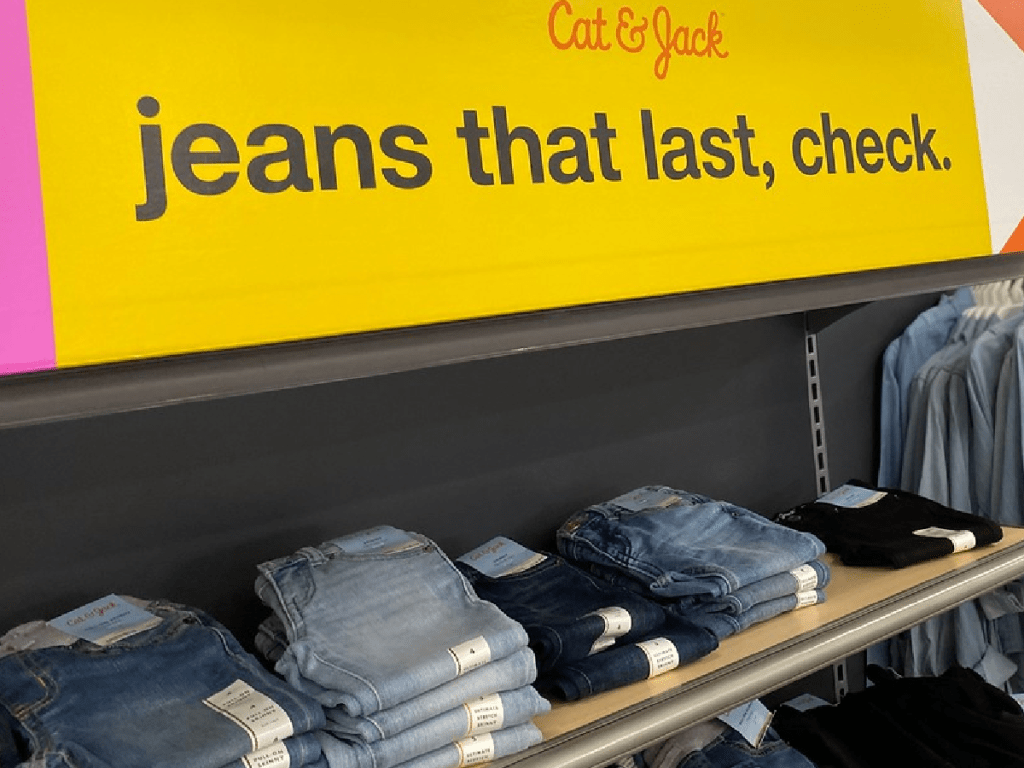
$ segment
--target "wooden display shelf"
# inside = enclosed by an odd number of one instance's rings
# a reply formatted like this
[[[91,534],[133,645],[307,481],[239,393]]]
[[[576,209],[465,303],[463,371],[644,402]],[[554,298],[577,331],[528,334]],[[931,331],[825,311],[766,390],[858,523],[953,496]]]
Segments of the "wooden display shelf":
[[[655,743],[687,727],[717,715],[859,651],[872,644],[1024,574],[1024,529],[1004,527],[1004,538],[997,544],[897,570],[843,567],[833,555],[824,556],[832,571],[826,602],[780,616],[723,641],[716,651],[704,658],[659,677],[573,703],[555,705],[550,713],[535,719],[545,738],[541,745],[495,764],[520,768],[584,768],[603,765]]]

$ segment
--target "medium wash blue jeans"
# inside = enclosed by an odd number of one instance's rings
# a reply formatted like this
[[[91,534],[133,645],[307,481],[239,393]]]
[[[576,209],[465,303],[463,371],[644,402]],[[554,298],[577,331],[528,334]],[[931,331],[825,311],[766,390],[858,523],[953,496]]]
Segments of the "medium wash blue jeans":
[[[600,640],[605,647],[627,644],[648,636],[665,623],[665,609],[636,593],[603,582],[555,555],[548,554],[544,561],[520,573],[492,578],[461,562],[456,562],[479,596],[492,602],[510,617],[523,624],[536,655],[540,675],[563,664],[589,657]],[[617,619],[618,626],[610,627]]]
[[[718,598],[744,587],[812,561],[825,552],[825,546],[816,536],[779,525],[760,515],[727,502],[661,486],[646,486],[607,502],[595,505],[570,517],[557,532],[558,551],[571,560],[612,568],[644,585],[653,595],[663,598],[695,597]]]
[[[695,624],[709,630],[720,640],[747,629],[756,624],[770,619],[798,608],[799,604],[797,595],[788,595],[757,603],[741,613],[735,613],[724,611],[705,610],[700,606],[679,611],[683,616]],[[824,602],[826,598],[824,590],[815,590],[815,604]]]
[[[732,729],[728,729],[720,736],[702,750],[690,754],[678,763],[678,768],[815,768],[814,764],[802,754],[785,743],[774,730],[770,728],[758,748],[754,748]]]
[[[528,645],[525,630],[491,603],[479,599],[459,571],[434,543],[422,536],[385,527],[393,539],[401,537],[407,544],[387,551],[354,551],[353,537],[342,537],[260,565],[256,593],[282,620],[290,643],[274,668],[299,689],[306,680],[315,684],[318,700],[354,716],[369,715],[416,697],[492,660],[505,658]]]
[[[519,689],[489,696],[465,704],[386,739],[370,743],[333,732],[329,722],[326,731],[336,738],[330,750],[330,768],[391,768],[447,746],[470,735],[494,731],[528,723],[536,716],[549,711],[552,706],[529,685]]]
[[[241,758],[273,741],[274,736],[283,739],[293,766],[315,765],[322,752],[318,742],[310,733],[326,724],[321,705],[267,672],[220,623],[199,610],[161,601],[148,602],[145,609],[163,619],[159,625],[101,648],[85,640],[8,652],[0,658],[0,706],[21,737],[32,747],[26,764],[57,768],[222,768],[242,765]],[[256,725],[254,734],[204,701],[240,683],[269,698],[286,715],[290,725],[271,734]]]

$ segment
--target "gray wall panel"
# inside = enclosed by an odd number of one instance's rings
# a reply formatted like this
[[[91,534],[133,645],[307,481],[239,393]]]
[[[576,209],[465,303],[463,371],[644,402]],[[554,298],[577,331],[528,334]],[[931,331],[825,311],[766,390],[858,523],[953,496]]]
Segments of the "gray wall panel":
[[[265,394],[0,431],[0,559],[4,564],[0,627],[35,618],[46,618],[109,592],[165,597],[205,607],[248,640],[261,612],[251,590],[256,562],[383,521],[425,533],[454,556],[500,532],[534,547],[551,547],[556,526],[572,511],[643,483],[661,482],[731,500],[770,515],[808,498],[814,489],[802,352],[803,318],[795,315],[642,337]]]

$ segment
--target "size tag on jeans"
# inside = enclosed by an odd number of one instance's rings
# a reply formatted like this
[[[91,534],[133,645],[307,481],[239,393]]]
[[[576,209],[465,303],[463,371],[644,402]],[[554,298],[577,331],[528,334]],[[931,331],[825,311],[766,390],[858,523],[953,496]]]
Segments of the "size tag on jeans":
[[[680,660],[678,651],[672,642],[665,638],[658,638],[636,644],[644,653],[647,657],[649,668],[648,678],[652,678],[678,667]]]
[[[458,741],[454,744],[458,750],[460,758],[459,763],[459,768],[483,763],[494,759],[495,751],[494,742],[491,734],[485,733]]]
[[[818,501],[846,508],[861,508],[869,506],[886,497],[887,493],[850,485],[844,485],[820,497]]]
[[[600,609],[588,615],[598,615],[604,622],[604,629],[602,633],[595,641],[590,651],[591,655],[614,645],[616,640],[629,632],[632,627],[632,618],[628,610],[620,607],[611,606]]]
[[[612,499],[609,503],[619,506],[629,511],[638,512],[654,509],[664,509],[680,502],[682,498],[670,489],[664,488],[641,488]]]
[[[238,680],[229,687],[205,699],[203,703],[231,720],[248,733],[254,751],[260,750],[294,734],[294,728],[286,711],[269,697],[241,680]]]
[[[797,604],[796,608],[800,608],[818,604],[818,594],[816,590],[802,591],[796,594]]]
[[[466,564],[483,574],[493,578],[512,575],[523,572],[547,559],[545,555],[537,553],[508,538],[499,536],[494,538],[477,548],[459,557],[458,561]]]
[[[953,552],[955,553],[972,549],[976,546],[976,539],[973,533],[967,530],[953,530],[936,527],[930,527],[913,531],[914,535],[933,538],[945,538],[951,541],[954,547]]]
[[[466,732],[467,736],[481,733],[485,733],[500,729],[504,723],[504,708],[500,694],[492,694],[467,703],[463,705],[468,714],[468,728]]]
[[[790,574],[797,580],[797,592],[802,592],[815,589],[818,585],[818,573],[811,565],[806,564],[790,571]]]
[[[482,635],[471,640],[448,649],[456,664],[458,677],[491,661],[491,650],[486,640]]]
[[[127,602],[121,597],[112,594],[47,622],[49,626],[68,634],[87,640],[99,646],[106,646],[156,626],[161,622],[161,618]]]
[[[770,724],[773,714],[758,700],[753,700],[718,717],[718,719],[730,726],[738,733],[754,748],[759,747]]]
[[[250,753],[241,758],[243,765],[247,768],[290,768],[290,757],[286,746],[280,741],[265,748]]]
[[[390,554],[413,549],[422,546],[422,543],[406,532],[390,526],[379,526],[333,540],[331,543],[346,554]]]

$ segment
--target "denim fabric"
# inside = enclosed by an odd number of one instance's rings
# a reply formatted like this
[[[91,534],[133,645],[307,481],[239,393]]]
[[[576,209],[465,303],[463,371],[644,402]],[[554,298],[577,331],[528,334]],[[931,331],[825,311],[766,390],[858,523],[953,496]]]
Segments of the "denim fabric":
[[[530,722],[484,734],[478,738],[486,740],[493,744],[493,758],[497,759],[518,753],[541,742],[542,736],[538,728]],[[399,768],[458,768],[462,763],[462,754],[457,744],[450,744],[399,764]],[[330,768],[344,768],[351,765],[348,746],[328,732],[320,732],[319,736],[323,750]]]
[[[557,532],[558,549],[569,560],[594,563],[615,569],[646,585],[652,594],[664,598],[700,595],[715,598],[809,562],[824,553],[825,545],[813,535],[782,527],[755,513],[732,504],[661,486],[648,486],[611,501],[595,505],[571,517]]]
[[[898,339],[894,340],[884,354],[881,399],[880,464],[878,478],[879,486],[895,487],[900,484],[904,438],[908,416],[909,387],[914,374],[931,356],[945,345],[954,326],[964,310],[975,303],[970,288],[961,288],[951,297],[943,297],[938,305],[920,314]]]
[[[254,639],[254,646],[259,653],[271,663],[277,662],[287,649],[287,638],[285,629],[283,624],[276,614],[271,614],[258,626],[256,635]]]
[[[536,678],[535,656],[530,649],[524,648],[511,656],[487,664],[433,690],[388,709],[382,710],[369,716],[353,717],[336,708],[326,710],[330,730],[360,738],[368,742],[395,736],[425,721],[450,710],[464,702],[492,693],[506,691],[532,684]]]
[[[650,659],[641,647],[635,644],[613,647],[582,660],[563,665],[538,678],[536,685],[543,695],[569,701],[573,701],[649,678],[652,674]],[[654,634],[649,640],[664,639],[672,643],[678,654],[680,666],[704,657],[717,648],[718,642],[714,634],[682,617],[670,616],[662,629]]]
[[[749,611],[759,604],[779,598],[793,597],[800,590],[800,583],[792,571],[787,571],[741,588],[720,598],[709,599],[682,598],[678,604],[678,610],[686,612],[692,608],[702,613],[719,612],[737,616]],[[830,568],[818,559],[806,564],[815,572],[816,583],[807,589],[822,589],[830,582]]]
[[[467,703],[391,737],[370,743],[332,731],[330,721],[326,730],[338,738],[330,755],[332,768],[389,768],[446,746],[470,735],[472,727],[470,708],[479,702]],[[528,723],[536,716],[550,711],[551,705],[529,685],[519,689],[484,698],[491,707],[495,700],[499,700],[503,717],[492,726],[480,728],[473,732],[481,733]]]
[[[887,768],[891,766],[922,768],[1024,768],[1024,713],[1013,699],[968,670],[953,668],[939,677],[907,678],[897,679],[870,665],[867,672],[874,686],[849,694],[836,706],[818,707],[801,713],[785,705],[776,712],[772,726],[789,743],[819,765],[849,768]]]
[[[1024,326],[1019,326],[1015,332],[1013,345],[1004,358],[997,394],[996,442],[994,447],[992,508],[995,515],[1013,525],[1024,525],[1024,456],[1022,452],[1022,412],[1021,399],[1024,394],[1021,386],[1024,363]]]
[[[327,706],[338,706],[352,716],[367,715],[397,705],[452,680],[486,659],[503,659],[527,645],[525,630],[492,604],[478,598],[458,570],[433,542],[422,536],[383,527],[408,542],[397,550],[346,552],[358,534],[329,541],[317,548],[305,548],[291,556],[261,564],[256,593],[283,620],[290,644],[274,668],[299,689],[306,680],[320,687],[316,698]]]
[[[901,567],[954,553],[954,543],[948,539],[919,535],[913,532],[933,527],[953,531],[970,531],[978,547],[1000,541],[1003,533],[998,524],[970,514],[957,511],[913,493],[896,489],[875,489],[864,484],[865,488],[884,491],[885,495],[867,506],[848,508],[821,501],[809,502],[781,515],[777,519],[782,524],[813,533],[826,542],[830,550],[838,555],[846,565],[853,566]]]
[[[747,610],[737,614],[725,612],[705,610],[699,606],[681,611],[681,615],[693,623],[710,631],[720,640],[747,629],[756,624],[770,619],[798,608],[798,596],[794,594],[757,603]],[[824,602],[826,598],[824,591],[815,589],[816,604]]]
[[[609,640],[607,644],[626,644],[647,636],[665,623],[665,612],[661,607],[635,593],[600,581],[559,557],[549,554],[544,561],[520,573],[492,578],[461,562],[456,562],[479,596],[492,602],[510,617],[524,625],[537,658],[538,672],[542,674],[558,665],[585,658],[592,653],[596,642],[605,635],[608,625],[597,611],[613,607],[629,613],[628,632]]]
[[[760,745],[755,748],[748,743],[735,731],[730,728],[702,750],[692,753],[677,764],[679,768],[815,768],[815,764],[802,754],[782,740],[774,729],[769,728]]]
[[[241,764],[237,762],[273,736],[263,733],[256,743],[247,730],[203,701],[240,681],[270,698],[286,713],[297,736],[287,740],[294,765],[313,764],[321,752],[316,742],[300,736],[325,725],[322,707],[264,670],[224,627],[200,610],[154,600],[145,609],[163,619],[159,625],[101,648],[87,641],[7,652],[0,660],[0,707],[13,715],[32,746],[28,761],[51,768],[139,768],[169,768],[187,765],[191,768],[219,768]]]

